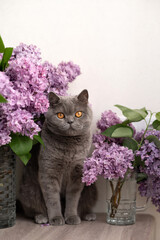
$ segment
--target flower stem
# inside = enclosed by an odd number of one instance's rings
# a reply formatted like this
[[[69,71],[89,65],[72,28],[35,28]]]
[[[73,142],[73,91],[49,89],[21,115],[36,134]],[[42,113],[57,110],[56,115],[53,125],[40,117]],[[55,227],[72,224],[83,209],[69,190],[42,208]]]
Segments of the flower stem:
[[[114,187],[112,181],[109,181],[110,183],[111,188],[112,192],[113,195],[114,192]]]
[[[114,218],[118,208],[120,202],[121,194],[121,189],[123,185],[124,181],[123,182],[121,178],[119,178],[114,191],[111,192],[113,193],[110,201],[111,203],[111,212],[110,217],[113,218]],[[113,186],[113,183],[112,184]]]
[[[120,203],[121,197],[121,190],[126,179],[128,175],[129,171],[127,171],[124,177],[125,178],[119,178],[117,183],[115,187],[115,190],[113,184],[113,183],[114,182],[110,181],[110,185],[112,190],[112,196],[110,200],[111,206],[111,210],[110,217],[113,218],[114,218]]]
[[[146,125],[147,125],[141,140],[140,142],[137,150],[139,150],[141,147],[145,137],[145,135],[149,127],[153,114],[150,110],[150,117],[148,123],[147,122],[145,119]]]

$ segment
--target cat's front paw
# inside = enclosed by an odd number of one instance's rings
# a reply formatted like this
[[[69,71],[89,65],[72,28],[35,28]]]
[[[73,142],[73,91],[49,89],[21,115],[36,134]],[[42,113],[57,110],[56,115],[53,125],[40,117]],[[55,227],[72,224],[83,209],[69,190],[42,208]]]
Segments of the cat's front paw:
[[[65,223],[66,221],[66,224],[72,225],[76,225],[81,223],[81,220],[79,216],[75,215],[74,216],[70,216],[66,218]]]
[[[55,217],[50,220],[49,219],[49,224],[51,225],[58,226],[66,224],[65,223],[65,222],[62,216],[57,216]]]
[[[86,214],[83,218],[83,220],[88,221],[95,221],[96,219],[96,214],[92,213],[88,213],[90,214]]]
[[[44,224],[48,223],[48,217],[42,214],[37,214],[37,216],[36,214],[34,218],[35,222],[35,223],[40,224]]]

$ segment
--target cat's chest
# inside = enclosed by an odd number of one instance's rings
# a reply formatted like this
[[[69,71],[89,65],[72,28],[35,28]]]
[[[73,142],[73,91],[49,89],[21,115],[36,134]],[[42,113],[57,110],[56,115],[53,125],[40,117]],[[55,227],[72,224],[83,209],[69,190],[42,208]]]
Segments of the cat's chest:
[[[61,193],[63,195],[65,195],[67,187],[68,186],[70,186],[76,181],[75,178],[78,180],[78,178],[82,178],[83,161],[84,160],[81,160],[77,162],[65,162],[63,163],[63,167],[61,171],[60,178],[59,177],[60,181],[60,185]],[[80,167],[81,165],[81,176],[78,176],[77,171],[77,166]]]
[[[50,141],[50,143],[48,145],[48,149],[52,156],[58,158],[58,159],[62,159],[66,162],[66,166],[69,166],[74,160],[83,159],[87,155],[89,147],[89,141],[85,141],[75,140],[74,139],[71,141],[67,140],[63,141],[55,141],[57,140]]]

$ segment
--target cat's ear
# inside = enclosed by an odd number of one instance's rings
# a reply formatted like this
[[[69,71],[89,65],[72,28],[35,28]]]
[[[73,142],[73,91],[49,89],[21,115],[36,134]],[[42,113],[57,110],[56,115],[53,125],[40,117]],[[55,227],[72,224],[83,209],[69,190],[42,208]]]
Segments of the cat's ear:
[[[50,106],[54,106],[53,105],[58,103],[60,100],[60,99],[55,93],[51,92],[49,94],[49,100]]]
[[[88,91],[86,89],[82,91],[78,96],[78,100],[84,103],[88,103],[88,99],[89,95],[88,96]]]

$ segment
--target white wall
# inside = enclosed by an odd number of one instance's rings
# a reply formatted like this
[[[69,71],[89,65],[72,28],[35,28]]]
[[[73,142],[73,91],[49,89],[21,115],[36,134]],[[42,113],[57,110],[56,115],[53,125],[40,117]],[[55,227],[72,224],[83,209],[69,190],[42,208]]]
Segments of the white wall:
[[[63,60],[67,61],[71,60],[80,65],[82,73],[75,82],[71,84],[69,92],[72,94],[78,94],[82,89],[87,88],[90,94],[90,101],[93,107],[94,117],[93,127],[95,131],[96,122],[104,110],[111,109],[117,111],[113,106],[118,103],[130,107],[137,108],[145,106],[149,109],[156,111],[160,110],[159,102],[160,102],[159,92],[160,86],[160,0],[6,0],[4,1],[0,0],[0,33],[7,46],[16,46],[21,42],[37,45],[42,51],[43,59],[51,61],[55,65]],[[105,211],[104,194],[101,188],[101,196],[96,208],[99,211]],[[155,216],[160,224],[160,215],[156,214],[155,210],[152,206],[149,211]]]

